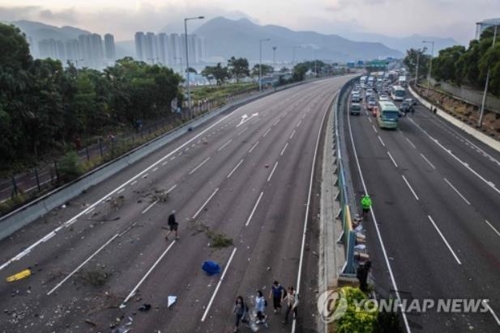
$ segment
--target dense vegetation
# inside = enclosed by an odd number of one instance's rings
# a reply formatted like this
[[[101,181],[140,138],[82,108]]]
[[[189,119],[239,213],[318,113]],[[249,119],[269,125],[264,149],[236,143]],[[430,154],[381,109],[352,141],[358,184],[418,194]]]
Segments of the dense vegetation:
[[[64,69],[60,62],[52,59],[34,60],[30,55],[28,45],[23,34],[16,27],[0,24],[0,133],[0,168],[4,170],[18,164],[34,162],[55,151],[62,151],[78,137],[86,138],[96,135],[105,134],[107,129],[123,126],[133,126],[138,119],[144,120],[171,115],[171,101],[179,95],[178,86],[181,78],[169,68],[153,66],[127,58],[118,61],[115,66],[106,68],[103,72],[90,69],[77,70],[73,65]]]
[[[470,41],[468,48],[456,45],[445,49],[440,50],[439,55],[432,60],[432,77],[439,81],[447,81],[459,85],[465,85],[473,87],[479,90],[484,89],[488,70],[490,71],[490,78],[488,91],[500,97],[500,36],[497,36],[497,40],[495,46],[493,46],[493,40],[494,36],[493,29],[489,28],[484,31],[478,40],[474,40]],[[422,54],[426,51],[411,49],[406,52],[405,64],[410,71],[414,71],[417,54],[421,55],[420,56],[419,72],[423,75],[427,73],[427,64],[430,57]],[[424,64],[424,68],[420,67],[423,59]]]

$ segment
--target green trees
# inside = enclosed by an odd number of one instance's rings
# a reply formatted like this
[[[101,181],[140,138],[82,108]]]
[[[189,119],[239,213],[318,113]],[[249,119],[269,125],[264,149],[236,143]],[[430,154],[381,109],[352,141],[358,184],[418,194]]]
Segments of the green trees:
[[[429,67],[430,61],[430,55],[426,54],[427,48],[424,47],[423,49],[411,49],[407,50],[407,54],[403,62],[405,66],[411,74],[416,73],[416,68],[418,63],[418,70],[419,68],[418,74],[419,78],[423,76],[427,75]]]
[[[489,69],[490,77],[488,91],[500,97],[500,39],[497,35],[498,40],[493,47],[493,30],[490,28],[484,31],[479,40],[472,40],[469,44],[468,48],[461,46],[454,46],[441,50],[438,56],[433,59],[432,68],[432,75],[435,79],[454,83],[458,85],[464,84],[475,88],[479,90],[483,89]],[[407,56],[404,61],[408,69],[412,70],[414,55],[415,50],[411,49],[407,51]]]
[[[236,80],[238,83],[240,78],[242,78],[250,75],[248,59],[244,58],[240,58],[236,59],[233,55],[228,61],[228,65],[229,71],[233,76]]]
[[[216,81],[217,85],[220,85],[224,83],[229,77],[230,79],[230,74],[228,68],[226,67],[222,67],[220,62],[215,66],[208,66],[203,69],[201,73],[204,77],[206,77],[209,81],[214,80]]]
[[[72,64],[64,68],[58,60],[42,59],[33,60],[29,53],[29,47],[20,31],[12,26],[0,24],[0,132],[0,171],[10,169],[15,165],[24,166],[36,163],[44,157],[56,151],[66,151],[68,145],[72,145],[76,137],[89,139],[95,136],[106,135],[108,131],[121,126],[131,126],[139,119],[145,120],[171,116],[171,102],[179,93],[178,86],[181,78],[169,68],[148,65],[129,58],[120,59],[113,67],[108,67],[103,72],[90,69],[77,70]]]
[[[261,74],[264,76],[270,73],[273,73],[274,69],[273,67],[268,65],[262,64]],[[256,64],[252,69],[252,76],[258,76],[259,74],[259,64]]]

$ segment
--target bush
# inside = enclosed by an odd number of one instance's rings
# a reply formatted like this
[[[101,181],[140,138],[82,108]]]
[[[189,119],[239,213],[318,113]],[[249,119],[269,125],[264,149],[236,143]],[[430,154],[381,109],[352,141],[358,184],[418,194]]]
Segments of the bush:
[[[367,296],[357,288],[345,287],[340,290],[347,301],[347,308],[345,314],[337,320],[337,333],[373,333],[377,326],[378,314],[378,308],[370,311],[362,307],[358,309],[355,305],[368,300]]]
[[[60,182],[65,183],[73,180],[79,177],[83,172],[82,168],[79,161],[79,156],[75,151],[71,151],[66,154],[60,161],[58,165],[58,174]]]

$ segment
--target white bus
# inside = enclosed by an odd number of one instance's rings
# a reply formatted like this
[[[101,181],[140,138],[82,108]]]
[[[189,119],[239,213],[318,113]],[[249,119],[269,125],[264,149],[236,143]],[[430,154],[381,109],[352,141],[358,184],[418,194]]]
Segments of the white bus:
[[[388,101],[378,101],[378,108],[376,116],[377,116],[377,121],[380,128],[397,129],[399,117],[399,109],[392,102]]]
[[[399,86],[394,86],[391,91],[391,98],[395,101],[403,101],[405,97],[405,90],[403,87]]]

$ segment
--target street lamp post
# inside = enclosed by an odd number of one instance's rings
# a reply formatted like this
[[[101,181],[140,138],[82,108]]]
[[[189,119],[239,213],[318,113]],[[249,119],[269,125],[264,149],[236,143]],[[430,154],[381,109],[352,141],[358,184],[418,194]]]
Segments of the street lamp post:
[[[277,66],[276,65],[276,60],[275,55],[277,47],[278,46],[274,46],[272,47],[273,51],[273,67]]]
[[[417,59],[416,68],[416,72],[415,77],[416,75],[416,80],[415,84],[418,84],[418,77],[419,65],[419,61],[420,49],[418,49],[417,52]]]
[[[430,81],[431,74],[432,68],[432,64],[434,45],[434,41],[423,41],[423,43],[427,43],[432,45],[431,48],[431,55],[429,68],[428,72],[427,83],[427,90],[426,94],[427,96],[429,95]]]
[[[259,42],[259,92],[263,91],[262,90],[262,84],[261,79],[262,81],[262,72],[261,68],[262,64],[262,42],[266,41],[270,41],[270,38],[266,38],[268,39],[260,39]]]
[[[190,85],[190,81],[189,83],[190,77],[189,65],[188,48],[188,44],[187,25],[187,21],[190,20],[204,19],[204,16],[200,16],[196,17],[192,17],[186,18],[184,20],[185,40],[185,44],[186,62],[186,70],[187,80],[186,80],[188,99],[188,110],[190,118],[192,117],[191,110],[191,104]]]
[[[490,72],[490,68],[488,67],[487,75],[485,85],[484,92],[483,94],[481,107],[479,120],[478,121],[478,127],[482,127],[482,121],[483,119],[485,106],[488,88],[489,82]],[[495,45],[498,25],[495,25],[494,32],[494,34],[492,46],[493,48]]]

